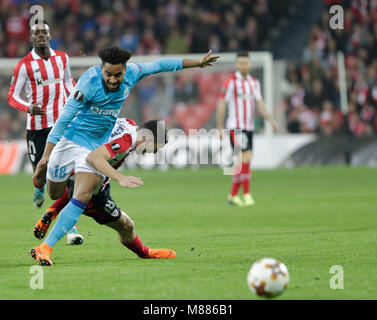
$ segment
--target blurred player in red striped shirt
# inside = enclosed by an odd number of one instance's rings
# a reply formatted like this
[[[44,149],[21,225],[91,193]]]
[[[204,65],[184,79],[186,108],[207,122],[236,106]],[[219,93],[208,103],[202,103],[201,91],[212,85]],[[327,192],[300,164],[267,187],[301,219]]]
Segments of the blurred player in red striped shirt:
[[[49,132],[59,116],[66,101],[67,97],[74,88],[75,83],[71,76],[69,64],[69,59],[66,53],[52,50],[49,43],[51,38],[50,29],[47,23],[32,25],[30,32],[30,38],[33,48],[24,58],[19,61],[14,71],[8,96],[8,101],[9,105],[19,110],[27,113],[27,128],[26,137],[28,149],[28,154],[34,170],[43,153],[46,140]],[[35,188],[34,202],[37,207],[41,207],[44,200],[44,189]],[[27,102],[21,96],[23,90],[25,90]]]
[[[8,101],[9,105],[19,110],[27,113],[27,122],[26,139],[28,150],[28,155],[34,171],[43,153],[47,137],[51,129],[61,113],[66,101],[67,97],[72,91],[76,84],[71,75],[68,55],[64,52],[50,49],[51,34],[49,25],[46,22],[34,24],[30,30],[30,38],[33,48],[26,56],[19,61],[14,71],[8,95]],[[35,185],[34,196],[34,203],[39,209],[44,201],[44,188],[39,188]],[[82,243],[83,237],[77,233],[76,227],[73,228],[68,242],[72,244],[77,244]],[[24,89],[27,101],[24,100],[21,95]]]
[[[242,153],[235,165],[235,170],[233,175],[231,192],[228,198],[229,203],[239,206],[249,206],[255,203],[250,191],[250,174],[251,176],[250,164],[252,156],[255,109],[256,105],[258,110],[263,117],[268,120],[275,131],[277,130],[277,125],[267,110],[264,104],[259,80],[250,75],[251,67],[251,62],[247,52],[240,52],[237,54],[236,67],[237,71],[225,82],[221,94],[217,112],[217,127],[219,131],[220,138],[222,138],[222,131],[224,128],[224,120],[227,106],[228,108],[228,117],[226,123],[226,128],[230,130],[231,143],[233,148],[237,145],[241,148]],[[238,194],[239,188],[243,186],[243,200]],[[241,130],[242,135],[236,135],[235,129]]]

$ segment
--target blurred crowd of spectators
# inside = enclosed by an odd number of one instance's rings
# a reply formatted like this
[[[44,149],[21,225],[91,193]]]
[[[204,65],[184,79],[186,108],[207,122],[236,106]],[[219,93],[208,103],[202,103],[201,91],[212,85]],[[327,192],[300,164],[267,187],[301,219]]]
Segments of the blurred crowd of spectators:
[[[7,102],[8,100],[8,94],[10,82],[10,77],[5,78],[0,76],[0,140],[7,140],[11,138],[15,139],[24,138],[25,136],[26,118],[27,114],[25,112],[21,112],[9,106]]]
[[[51,26],[51,48],[67,52],[71,56],[96,55],[99,49],[108,45],[116,45],[131,50],[135,55],[160,54],[172,54],[206,52],[210,49],[216,52],[247,50],[251,51],[268,49],[271,42],[267,41],[272,26],[288,15],[287,6],[293,4],[298,0],[216,0],[75,0],[0,0],[0,57],[21,58],[31,50],[29,39],[29,18],[35,14],[29,12],[32,5],[42,6],[44,18]],[[183,81],[179,80],[172,83],[147,79],[143,81],[143,85],[136,88],[133,96],[128,99],[127,111],[138,121],[153,117],[173,120],[172,125],[181,126],[180,122],[171,117],[175,104],[197,106],[203,99],[198,83],[188,76]],[[7,95],[11,74],[0,78],[0,140],[10,137],[22,138],[26,114],[9,107],[7,103]]]
[[[210,49],[216,52],[247,50],[251,51],[271,49],[271,42],[267,41],[273,27],[287,15],[287,7],[296,0],[153,0],[47,0],[43,1],[29,0],[0,0],[0,57],[22,57],[30,50],[29,31],[30,5],[37,4],[42,6],[45,20],[50,23],[52,36],[51,47],[66,52],[71,56],[96,55],[100,48],[109,45],[117,45],[130,50],[135,54],[172,54],[205,52]],[[320,0],[326,3],[319,23],[313,26],[301,63],[290,63],[286,75],[289,86],[289,93],[286,98],[287,128],[289,132],[314,132],[327,135],[346,130],[357,136],[374,135],[377,131],[377,0]],[[163,86],[158,82],[147,79],[135,92],[137,99],[134,103],[142,106],[133,108],[136,120],[155,116],[167,118],[175,102],[194,104],[201,102],[200,89],[195,81],[179,82]],[[0,78],[0,140],[9,137],[22,136],[26,115],[7,106],[8,81]],[[345,53],[348,94],[348,115],[343,115],[340,109],[337,57],[338,49]],[[340,3],[344,9],[344,29],[332,30],[329,25],[329,6]],[[159,107],[162,103],[168,106],[162,115]],[[133,104],[131,97],[128,104]]]
[[[228,0],[153,0],[48,0],[42,1],[0,0],[0,55],[8,57],[23,57],[29,49],[28,36],[28,21],[30,16],[29,9],[32,4],[37,4],[43,7],[45,20],[51,24],[52,34],[51,46],[59,50],[66,51],[70,56],[89,55],[96,55],[100,47],[108,45],[117,45],[130,50],[135,54],[185,53],[205,52],[211,49],[216,52],[222,51],[255,50],[261,49],[264,41],[268,36],[267,32],[272,23],[278,21],[284,14],[286,0],[240,0],[236,1]]]
[[[377,118],[376,114],[377,106],[377,0],[352,0],[348,1],[332,0],[327,0],[320,22],[312,27],[310,37],[303,55],[303,63],[289,65],[286,76],[291,86],[290,93],[287,97],[286,104],[288,127],[288,132],[315,132],[327,135],[346,130],[356,136],[368,136],[375,135],[377,131]],[[341,111],[337,61],[337,50],[342,51],[345,56],[347,89],[348,93],[348,113],[344,116]],[[329,8],[339,3],[344,9],[344,29],[332,30],[329,25]]]

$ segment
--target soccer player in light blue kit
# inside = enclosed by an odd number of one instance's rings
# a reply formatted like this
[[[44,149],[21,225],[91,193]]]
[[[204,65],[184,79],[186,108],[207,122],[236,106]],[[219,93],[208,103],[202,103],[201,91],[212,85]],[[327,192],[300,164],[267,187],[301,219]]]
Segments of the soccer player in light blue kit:
[[[37,185],[43,186],[45,182],[47,169],[48,193],[53,200],[59,199],[65,192],[68,180],[72,172],[75,171],[75,185],[72,199],[61,212],[57,221],[44,242],[39,246],[33,249],[33,257],[42,265],[52,265],[50,258],[52,248],[75,224],[91,199],[94,190],[102,178],[101,173],[92,168],[85,160],[90,151],[95,149],[106,142],[119,115],[123,104],[134,85],[144,77],[161,72],[176,71],[186,68],[211,66],[220,56],[213,56],[211,50],[200,59],[187,59],[175,58],[161,59],[148,63],[127,63],[132,54],[128,51],[115,47],[100,49],[99,56],[102,61],[102,65],[89,68],[80,78],[76,85],[75,90],[68,99],[63,112],[50,133],[48,137],[44,153],[38,165],[33,178]],[[134,188],[140,187],[143,183],[139,178],[129,177],[120,184],[125,187]]]

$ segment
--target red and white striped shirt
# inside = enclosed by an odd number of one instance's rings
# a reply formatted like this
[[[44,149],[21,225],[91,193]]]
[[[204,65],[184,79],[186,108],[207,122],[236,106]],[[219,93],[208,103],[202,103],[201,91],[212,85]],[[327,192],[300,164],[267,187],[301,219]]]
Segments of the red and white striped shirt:
[[[114,126],[111,134],[108,140],[107,144],[104,145],[109,152],[111,156],[110,165],[117,169],[122,163],[129,154],[131,152],[134,150],[136,141],[136,131],[137,127],[135,122],[133,120],[126,118],[118,118]]]
[[[254,131],[254,127],[255,107],[256,101],[260,101],[263,100],[259,80],[249,75],[244,79],[240,72],[236,70],[235,74],[226,81],[222,88],[221,97],[226,100],[228,107],[228,117],[226,123],[226,127],[229,129],[240,129],[250,131]]]
[[[50,50],[51,56],[45,59],[41,58],[33,49],[29,54],[19,61],[14,71],[10,88],[8,95],[8,104],[21,111],[27,112],[31,103],[36,103],[40,105],[43,110],[47,110],[45,115],[31,115],[28,113],[27,120],[27,130],[38,130],[52,127],[61,113],[68,95],[72,92],[76,84],[71,75],[69,64],[69,57],[65,52]],[[26,93],[27,101],[21,98],[21,94],[24,87]]]

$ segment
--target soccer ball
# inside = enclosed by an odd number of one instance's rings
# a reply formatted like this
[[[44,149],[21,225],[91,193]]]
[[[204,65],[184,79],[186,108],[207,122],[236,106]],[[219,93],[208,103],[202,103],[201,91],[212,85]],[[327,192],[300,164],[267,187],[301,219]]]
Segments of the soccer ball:
[[[289,280],[289,275],[287,267],[281,262],[273,258],[264,258],[252,264],[247,277],[247,283],[250,290],[257,295],[270,298],[275,297],[283,292],[286,288],[288,284]]]

